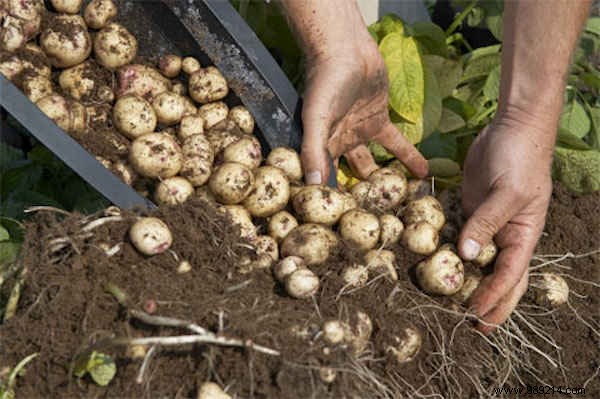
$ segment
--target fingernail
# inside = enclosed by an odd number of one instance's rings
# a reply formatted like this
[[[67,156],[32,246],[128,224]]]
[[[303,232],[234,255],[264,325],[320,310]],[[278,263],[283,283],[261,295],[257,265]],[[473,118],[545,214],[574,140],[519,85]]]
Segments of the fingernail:
[[[306,184],[321,184],[322,182],[322,177],[320,172],[318,171],[314,171],[306,174],[306,176],[305,180]]]
[[[462,246],[462,250],[463,256],[465,260],[472,260],[476,258],[479,254],[480,252],[480,245],[475,241],[471,239],[466,239],[463,244]]]

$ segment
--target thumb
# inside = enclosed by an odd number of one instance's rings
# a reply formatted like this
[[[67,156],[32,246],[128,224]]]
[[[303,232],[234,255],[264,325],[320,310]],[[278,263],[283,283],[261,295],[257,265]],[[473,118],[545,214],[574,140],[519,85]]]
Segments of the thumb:
[[[515,203],[515,197],[509,190],[497,189],[490,193],[469,218],[463,228],[459,237],[458,244],[459,253],[462,258],[466,260],[473,260],[478,256],[480,251],[483,246],[491,242],[498,231],[507,224],[510,220],[520,209],[517,203]]]

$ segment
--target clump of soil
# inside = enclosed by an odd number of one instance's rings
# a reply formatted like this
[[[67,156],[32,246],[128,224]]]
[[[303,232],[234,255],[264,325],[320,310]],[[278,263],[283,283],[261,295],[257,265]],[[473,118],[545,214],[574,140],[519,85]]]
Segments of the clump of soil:
[[[343,243],[326,263],[312,268],[321,278],[322,288],[313,300],[295,300],[287,297],[268,270],[239,275],[240,258],[248,252],[247,245],[237,239],[238,230],[207,204],[194,199],[180,207],[164,207],[155,213],[172,227],[175,239],[171,252],[148,258],[137,253],[127,241],[127,230],[134,216],[128,215],[125,221],[108,223],[95,230],[92,237],[77,240],[57,258],[48,252],[48,241],[59,236],[72,236],[82,227],[82,216],[61,217],[46,213],[37,215],[27,226],[27,237],[21,261],[28,271],[17,315],[0,327],[0,367],[13,365],[32,352],[41,354],[27,366],[27,373],[18,379],[16,397],[192,397],[200,383],[213,380],[241,398],[276,398],[407,397],[438,394],[444,397],[487,397],[504,382],[515,386],[547,384],[586,388],[586,393],[600,390],[599,378],[591,378],[600,366],[600,342],[590,326],[600,326],[598,288],[582,280],[599,282],[600,255],[566,259],[559,264],[572,269],[549,266],[549,270],[572,275],[570,304],[549,313],[534,309],[528,294],[518,309],[529,323],[536,322],[557,344],[558,350],[530,330],[522,319],[514,316],[506,328],[486,340],[473,330],[463,308],[449,298],[431,298],[421,293],[412,281],[412,269],[422,258],[395,246],[400,281],[392,283],[381,276],[362,289],[347,289],[339,276],[344,266],[362,261],[359,253]],[[156,315],[182,318],[229,337],[247,339],[282,352],[278,358],[240,348],[209,346],[162,347],[153,358],[143,384],[134,383],[142,361],[129,357],[124,349],[110,348],[103,349],[117,360],[117,375],[107,387],[96,386],[88,377],[79,380],[69,375],[70,362],[85,348],[104,338],[187,334],[181,330],[148,326],[132,318],[104,288],[109,281],[127,293],[131,307],[141,309],[149,298],[157,303]],[[597,249],[600,239],[600,194],[576,197],[557,187],[554,194],[546,229],[536,253],[541,254],[578,254]],[[368,313],[375,328],[367,350],[356,359],[341,347],[328,347],[317,333],[324,320],[339,318],[353,324],[358,310]],[[398,365],[385,350],[394,336],[402,337],[407,326],[422,332],[423,346],[414,361]],[[509,337],[504,331],[519,332],[537,348],[563,365],[553,369],[547,359]],[[336,379],[331,385],[320,381],[319,370],[323,365],[336,369]],[[192,263],[192,270],[184,275],[176,272],[178,263],[173,254]],[[123,242],[121,251],[108,258],[101,249]],[[521,362],[506,357],[517,353]],[[459,211],[450,218],[460,219]]]

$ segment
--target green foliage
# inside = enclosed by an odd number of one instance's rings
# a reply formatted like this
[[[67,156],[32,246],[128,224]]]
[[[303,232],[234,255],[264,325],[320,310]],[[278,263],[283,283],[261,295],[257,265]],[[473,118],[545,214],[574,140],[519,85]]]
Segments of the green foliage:
[[[73,366],[73,375],[81,379],[85,374],[89,374],[93,381],[100,386],[107,386],[116,374],[117,369],[114,360],[110,356],[100,352],[92,351],[93,352],[77,357]]]
[[[555,155],[553,165],[553,173],[555,178],[559,180],[571,190],[578,193],[587,193],[600,190],[600,152],[595,150],[582,150],[566,148],[558,146],[555,151]]]

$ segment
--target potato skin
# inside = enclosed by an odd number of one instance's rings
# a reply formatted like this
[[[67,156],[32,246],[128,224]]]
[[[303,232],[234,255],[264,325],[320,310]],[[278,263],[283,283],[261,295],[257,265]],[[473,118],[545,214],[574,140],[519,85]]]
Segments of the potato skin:
[[[171,245],[173,240],[171,232],[167,225],[160,219],[153,217],[144,217],[135,222],[131,227],[129,231],[129,237],[132,243],[138,251],[145,255],[152,256],[166,251]]]
[[[380,237],[380,225],[378,217],[366,211],[358,209],[355,209],[344,213],[339,222],[339,232],[342,238],[349,241],[358,248],[362,250],[367,250],[375,247]]]
[[[248,197],[244,200],[243,204],[254,217],[268,217],[284,209],[288,202],[290,197],[289,182],[281,170],[270,166],[264,166],[255,170],[254,174],[255,180],[255,184]]]
[[[159,68],[163,75],[169,78],[175,78],[180,74],[182,66],[182,58],[176,55],[172,54],[168,54],[160,58],[158,64]]]
[[[185,106],[183,97],[173,92],[164,92],[157,95],[152,102],[152,106],[160,123],[168,126],[176,124],[180,122],[185,112]]]
[[[115,3],[111,0],[91,0],[84,10],[84,19],[88,26],[93,29],[101,29],[112,19],[117,15],[118,11]]]
[[[379,217],[380,224],[381,228],[381,233],[380,240],[384,247],[388,248],[398,242],[400,239],[404,230],[404,225],[401,220],[397,217],[393,215],[389,214],[384,214]]]
[[[192,57],[185,57],[182,61],[182,68],[183,72],[189,75],[191,75],[201,69],[201,65],[200,63],[196,58]]]
[[[136,57],[138,49],[138,44],[136,38],[124,27],[117,23],[109,23],[96,34],[94,41],[94,53],[99,64],[109,69],[116,69],[132,62]]]
[[[36,76],[29,77],[23,81],[22,86],[23,91],[30,100],[34,103],[43,98],[52,94],[53,92],[52,82],[47,77],[39,75],[34,75]]]
[[[250,215],[248,211],[243,207],[239,205],[225,205],[218,209],[223,210],[231,220],[234,225],[238,225],[240,229],[240,236],[247,239],[252,240],[257,237],[256,227],[253,223]]]
[[[266,164],[282,169],[290,181],[299,181],[302,179],[303,175],[302,167],[300,158],[297,152],[290,148],[286,147],[275,147],[269,154],[266,160]]]
[[[225,103],[221,101],[205,104],[198,108],[198,115],[203,118],[205,124],[204,127],[205,129],[209,129],[226,119],[229,109]]]
[[[338,242],[337,237],[331,230],[319,224],[310,223],[301,225],[295,228],[286,236],[281,245],[281,252],[282,256],[297,256],[303,259],[308,266],[318,264],[324,262],[329,256],[331,251]]]
[[[268,229],[269,235],[275,239],[278,242],[282,241],[289,233],[293,229],[298,226],[298,222],[295,217],[286,211],[280,211],[271,216],[268,225]]]
[[[228,118],[234,122],[244,133],[248,134],[252,134],[254,130],[255,124],[254,118],[250,112],[242,105],[231,108],[228,114]]]
[[[262,160],[261,147],[260,143],[254,136],[244,136],[235,142],[230,144],[224,148],[222,155],[223,161],[228,162],[237,162],[243,164],[253,170],[259,167]]]
[[[203,68],[195,72],[190,76],[188,89],[191,97],[195,101],[202,104],[218,101],[226,97],[229,91],[227,82],[219,70],[212,66]]]
[[[464,284],[464,267],[462,262],[458,255],[447,249],[441,249],[434,254],[429,258],[419,263],[416,268],[416,276],[420,286],[425,292],[435,295],[452,295],[458,292]]]
[[[255,180],[251,170],[245,166],[238,163],[229,162],[221,165],[214,171],[209,180],[208,186],[218,202],[229,205],[240,203],[250,194],[255,182]]]
[[[497,255],[498,249],[497,245],[493,241],[483,246],[479,254],[472,262],[480,267],[484,267],[492,263]]]
[[[158,185],[155,192],[155,199],[159,205],[175,205],[182,204],[190,198],[194,192],[194,188],[187,179],[177,176],[162,180]]]
[[[133,95],[129,95],[119,98],[115,104],[113,110],[113,122],[116,128],[124,135],[131,139],[135,139],[143,135],[154,132],[157,125],[157,116],[151,104],[141,97]]]
[[[367,269],[374,272],[378,274],[384,274],[389,277],[393,281],[398,281],[398,275],[395,266],[395,255],[392,251],[388,250],[384,250],[372,249],[365,254],[364,258]]]
[[[204,120],[198,115],[185,115],[181,120],[178,130],[178,136],[179,140],[185,140],[187,137],[198,134],[204,134]]]
[[[344,210],[344,198],[339,192],[323,185],[310,185],[305,187],[293,198],[293,206],[296,213],[300,219],[306,223],[321,223],[327,225],[332,225],[338,222],[342,215]]]
[[[58,13],[72,14],[76,14],[80,11],[83,1],[81,0],[51,0],[51,4]]]
[[[426,222],[422,221],[406,226],[402,235],[402,241],[405,247],[412,252],[423,255],[428,255],[434,252],[439,243],[439,235],[437,229],[433,226]]]
[[[67,68],[78,64],[84,61],[91,54],[92,48],[92,41],[84,21],[82,17],[78,15],[65,15],[54,16],[54,20],[57,25],[48,28],[43,31],[40,37],[40,45],[52,65],[59,68]],[[71,33],[67,39],[60,30],[62,26],[67,26]]]
[[[138,64],[129,64],[118,69],[117,76],[118,87],[116,93],[117,97],[121,97],[130,94],[134,94],[150,101],[160,93],[171,90],[172,85],[170,81],[154,68]]]
[[[130,163],[137,173],[145,177],[165,179],[176,175],[180,170],[182,166],[183,157],[180,146],[170,135],[158,133],[150,133],[141,136],[134,140],[131,146],[129,157]]]
[[[372,173],[369,177],[370,188],[367,199],[367,209],[375,211],[386,212],[397,208],[405,199],[407,195],[407,180],[405,176],[390,168],[382,168]]]
[[[436,198],[432,196],[427,195],[408,203],[403,213],[403,220],[408,225],[416,223],[416,222],[425,221],[435,227],[438,231],[442,229],[446,221],[442,206]]]

